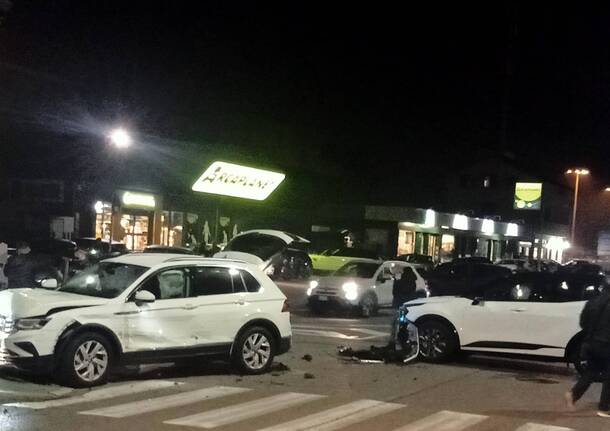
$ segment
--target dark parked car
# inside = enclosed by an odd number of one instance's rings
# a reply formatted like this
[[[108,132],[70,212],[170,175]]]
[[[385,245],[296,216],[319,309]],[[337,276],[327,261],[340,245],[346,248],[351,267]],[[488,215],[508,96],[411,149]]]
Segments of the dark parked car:
[[[414,254],[406,254],[397,256],[396,260],[402,261],[414,264],[416,264],[427,272],[431,271],[434,267],[434,263],[431,256],[412,253]]]
[[[457,295],[463,295],[473,291],[478,291],[493,285],[499,281],[510,277],[513,272],[509,269],[489,263],[480,263],[476,261],[468,260],[454,260],[454,261],[442,264],[432,271],[426,274],[426,279],[430,296]]]
[[[110,251],[109,242],[105,240],[98,240],[95,238],[77,238],[75,241],[79,249],[85,252],[97,260],[101,260],[106,258],[113,257],[128,253],[129,251],[124,243],[113,241],[112,244],[112,249]]]
[[[216,253],[213,257],[242,260],[256,265],[272,278],[292,279],[297,278],[308,278],[312,272],[312,262],[307,252],[309,241],[296,235],[286,232],[274,230],[251,230],[240,234],[231,239],[223,251]]]

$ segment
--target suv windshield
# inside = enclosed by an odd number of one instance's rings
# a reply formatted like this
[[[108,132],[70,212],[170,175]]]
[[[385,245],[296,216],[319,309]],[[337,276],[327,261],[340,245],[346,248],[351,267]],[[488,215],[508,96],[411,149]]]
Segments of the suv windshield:
[[[286,247],[286,243],[277,237],[256,233],[239,236],[230,241],[225,248],[224,251],[234,251],[252,254],[258,257],[264,261],[268,259],[275,254],[279,252]]]
[[[337,270],[333,275],[336,276],[347,276],[363,278],[372,278],[375,273],[380,266],[380,263],[358,262],[349,262]]]
[[[68,280],[58,291],[103,298],[113,298],[118,296],[149,268],[145,267],[113,262],[102,262],[86,269]]]

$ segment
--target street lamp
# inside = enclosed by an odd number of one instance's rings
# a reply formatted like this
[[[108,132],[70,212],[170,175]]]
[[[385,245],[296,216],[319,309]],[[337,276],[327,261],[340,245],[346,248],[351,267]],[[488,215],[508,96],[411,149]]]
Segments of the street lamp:
[[[568,169],[565,174],[571,174],[575,175],[575,184],[574,193],[573,210],[571,228],[571,235],[570,242],[573,246],[575,243],[575,234],[576,218],[578,199],[580,176],[589,174],[589,170],[582,168],[577,168],[573,169]]]
[[[112,130],[109,136],[110,142],[116,147],[120,149],[126,148],[130,146],[132,142],[132,138],[127,131],[121,128],[116,129]]]

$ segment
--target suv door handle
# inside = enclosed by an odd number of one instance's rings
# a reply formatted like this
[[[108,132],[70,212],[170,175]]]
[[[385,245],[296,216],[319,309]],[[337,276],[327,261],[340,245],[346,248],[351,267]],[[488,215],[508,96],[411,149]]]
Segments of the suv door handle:
[[[244,305],[245,304],[245,300],[243,299],[239,299],[235,301],[234,300],[234,304],[240,305]]]
[[[518,308],[516,309],[511,309],[512,312],[523,312],[528,310],[525,308]]]
[[[183,309],[188,310],[193,310],[198,307],[195,306],[197,305],[192,304],[188,304],[184,306]]]

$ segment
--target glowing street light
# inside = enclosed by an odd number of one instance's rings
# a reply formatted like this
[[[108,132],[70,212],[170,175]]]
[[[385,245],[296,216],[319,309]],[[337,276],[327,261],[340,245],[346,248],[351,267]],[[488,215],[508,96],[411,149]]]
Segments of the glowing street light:
[[[113,130],[109,135],[110,141],[114,146],[120,149],[124,149],[130,146],[132,142],[132,138],[127,131],[121,128]]]
[[[570,242],[573,246],[575,243],[575,234],[576,218],[578,199],[579,186],[580,176],[589,174],[589,170],[582,168],[577,168],[573,169],[568,169],[565,174],[571,174],[575,175],[575,184],[574,193],[573,210],[571,228],[571,235]]]

